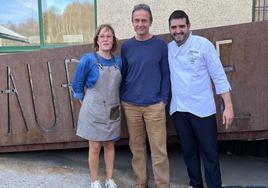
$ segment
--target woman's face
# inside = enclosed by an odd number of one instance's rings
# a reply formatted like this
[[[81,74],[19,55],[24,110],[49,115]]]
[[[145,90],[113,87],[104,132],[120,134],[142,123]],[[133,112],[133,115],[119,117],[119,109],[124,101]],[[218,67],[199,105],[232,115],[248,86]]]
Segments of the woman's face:
[[[106,28],[102,28],[100,32],[99,33],[97,42],[99,46],[99,50],[104,51],[110,51],[112,49],[113,43],[113,35],[111,31],[112,30],[110,30]]]

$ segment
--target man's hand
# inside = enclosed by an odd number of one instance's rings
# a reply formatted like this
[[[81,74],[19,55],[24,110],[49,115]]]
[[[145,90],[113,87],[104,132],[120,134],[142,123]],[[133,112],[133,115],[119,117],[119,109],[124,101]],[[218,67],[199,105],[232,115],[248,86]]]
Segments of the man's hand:
[[[225,129],[228,129],[231,125],[233,121],[234,117],[233,105],[232,104],[230,92],[226,92],[228,93],[223,93],[222,96],[224,103],[225,108],[223,112],[222,121],[222,122],[225,126]]]
[[[233,107],[231,106],[232,107],[225,108],[224,112],[223,110],[222,123],[225,125],[225,129],[228,129],[231,125],[233,121],[234,117]]]

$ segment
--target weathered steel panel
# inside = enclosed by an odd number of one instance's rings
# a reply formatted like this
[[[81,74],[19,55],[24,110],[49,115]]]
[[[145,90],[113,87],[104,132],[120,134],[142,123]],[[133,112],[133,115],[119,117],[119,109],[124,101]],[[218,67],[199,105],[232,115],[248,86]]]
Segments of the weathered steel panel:
[[[219,132],[223,133],[230,132],[240,132],[241,137],[239,137],[237,133],[237,139],[241,138],[245,139],[245,135],[253,135],[253,139],[260,139],[267,138],[263,133],[268,130],[268,120],[267,116],[268,106],[268,79],[267,75],[268,71],[268,34],[267,36],[268,28],[268,22],[260,22],[208,29],[197,31],[197,33],[206,37],[218,47],[220,52],[220,57],[224,66],[228,70],[227,75],[232,87],[232,94],[235,113],[235,120],[233,125],[229,131],[224,131],[223,126],[219,126]],[[218,112],[220,112],[221,100],[218,98],[217,102]],[[229,39],[229,43],[225,44],[219,45],[219,41],[225,41]],[[235,139],[227,134],[224,134],[228,140],[230,138]],[[218,116],[219,122],[221,121],[220,116]],[[259,134],[259,136],[254,136],[254,134]],[[249,136],[248,139],[252,139]]]
[[[88,146],[85,141],[75,136],[76,124],[80,106],[79,102],[72,99],[71,89],[70,85],[74,75],[80,55],[91,50],[91,45],[81,45],[55,49],[44,50],[26,53],[2,55],[0,57],[0,112],[1,116],[0,121],[0,152],[9,151],[17,151],[47,149],[56,149],[80,147]],[[235,114],[235,119],[232,128],[226,131],[221,124],[221,113],[222,103],[220,97],[217,97],[219,139],[235,139],[252,140],[268,138],[268,117],[266,114],[268,110],[268,89],[267,84],[268,62],[268,22],[259,22],[255,23],[197,30],[192,33],[204,36],[214,43],[218,51],[228,77],[232,86],[232,92]],[[174,141],[175,131],[171,119],[168,115],[167,122],[167,129],[170,141]],[[122,119],[122,138],[128,137],[124,116]],[[171,39],[169,34],[161,35],[167,42]],[[123,139],[120,144],[127,144],[127,140]]]
[[[2,55],[0,60],[1,86],[0,90],[2,91],[0,95],[1,103],[0,111],[1,115],[0,123],[1,127],[0,134],[0,145],[6,147],[0,149],[5,151],[7,146],[13,146],[51,144],[64,143],[82,141],[75,134],[77,117],[79,112],[80,104],[76,101],[71,100],[69,87],[74,74],[77,63],[69,59],[79,59],[80,55],[90,50],[91,46],[85,45],[50,50],[38,51],[29,53]]]

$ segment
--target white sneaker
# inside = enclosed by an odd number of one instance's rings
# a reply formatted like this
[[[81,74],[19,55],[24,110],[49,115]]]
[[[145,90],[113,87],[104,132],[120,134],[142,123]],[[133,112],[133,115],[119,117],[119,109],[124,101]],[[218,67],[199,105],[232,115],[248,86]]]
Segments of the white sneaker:
[[[91,182],[91,184],[90,188],[102,188],[99,180],[95,180],[97,181]]]
[[[106,180],[105,184],[105,188],[117,188],[117,186],[113,179],[109,179],[107,180]]]

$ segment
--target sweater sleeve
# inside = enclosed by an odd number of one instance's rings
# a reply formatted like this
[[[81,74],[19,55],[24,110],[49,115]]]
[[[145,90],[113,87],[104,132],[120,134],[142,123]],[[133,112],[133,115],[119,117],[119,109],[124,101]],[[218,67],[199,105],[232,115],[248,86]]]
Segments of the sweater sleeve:
[[[162,99],[165,104],[167,104],[168,100],[168,97],[170,89],[170,73],[168,61],[168,49],[166,43],[164,46],[160,67],[161,65],[161,75],[162,79],[161,84],[161,93]]]
[[[81,100],[84,98],[84,89],[86,85],[86,82],[88,74],[90,70],[89,63],[89,57],[87,56],[82,56],[79,63],[77,68],[76,71],[73,82],[72,84],[74,93],[73,96],[75,98]]]
[[[127,72],[127,60],[125,54],[125,50],[124,43],[121,48],[121,64],[122,62],[121,67],[121,72],[122,78],[120,90],[120,98],[122,98],[122,94],[125,81]]]
[[[124,81],[127,73],[127,61],[125,51],[125,46],[123,45],[121,49],[121,56],[122,66],[121,70],[122,76],[122,81]]]

